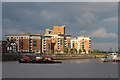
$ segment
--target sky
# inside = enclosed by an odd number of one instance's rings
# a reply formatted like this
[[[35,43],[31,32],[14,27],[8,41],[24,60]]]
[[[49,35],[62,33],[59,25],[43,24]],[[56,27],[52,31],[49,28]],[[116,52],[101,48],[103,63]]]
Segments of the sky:
[[[45,33],[45,29],[47,28],[52,29],[53,26],[60,26],[65,25],[66,30],[66,34],[68,34],[72,35],[71,38],[75,38],[74,37],[83,35],[87,37],[91,37],[91,48],[94,49],[105,50],[109,50],[111,47],[114,51],[115,50],[118,48],[118,3],[116,2],[44,2],[3,2],[2,5],[2,37],[4,41],[6,39],[5,36],[5,35],[10,34],[24,34],[25,32],[29,32],[33,34],[39,34],[37,33],[43,34]]]

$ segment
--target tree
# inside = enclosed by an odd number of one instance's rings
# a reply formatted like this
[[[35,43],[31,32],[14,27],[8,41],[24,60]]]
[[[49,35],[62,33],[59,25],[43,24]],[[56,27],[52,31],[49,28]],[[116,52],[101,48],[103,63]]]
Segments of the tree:
[[[68,51],[69,51],[67,47],[64,48],[64,53],[68,53]]]
[[[80,50],[79,48],[79,55],[82,51],[81,48]]]
[[[77,53],[77,49],[74,48],[74,53]]]
[[[90,49],[89,48],[88,53],[91,53]]]
[[[86,50],[84,48],[83,51],[84,52],[86,53]]]
[[[77,49],[73,48],[71,48],[70,51],[72,53],[77,53]]]
[[[99,53],[99,50],[95,49],[94,48],[93,53]]]
[[[72,47],[70,50],[70,53],[73,53],[74,49]]]

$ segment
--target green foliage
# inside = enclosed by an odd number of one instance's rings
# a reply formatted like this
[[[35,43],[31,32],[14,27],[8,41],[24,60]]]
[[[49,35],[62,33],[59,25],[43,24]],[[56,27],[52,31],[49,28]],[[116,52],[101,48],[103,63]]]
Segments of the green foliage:
[[[77,49],[74,48],[75,53],[77,53]]]
[[[79,55],[82,51],[81,48],[80,50],[79,48]]]
[[[91,52],[94,53],[99,53],[99,50],[97,49],[95,49]]]
[[[73,53],[73,50],[75,49],[71,48],[70,51],[70,53]]]
[[[83,48],[83,52],[86,52],[85,48],[84,50]]]
[[[67,47],[64,48],[64,53],[68,53],[69,51]]]
[[[88,53],[91,53],[90,49],[89,51],[88,49]]]
[[[73,48],[71,48],[70,52],[73,53],[77,53],[77,49]]]

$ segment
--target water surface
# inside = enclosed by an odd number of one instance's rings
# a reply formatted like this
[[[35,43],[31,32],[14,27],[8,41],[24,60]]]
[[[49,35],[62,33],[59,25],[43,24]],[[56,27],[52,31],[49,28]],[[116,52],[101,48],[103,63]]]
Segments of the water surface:
[[[64,60],[62,64],[58,63],[60,64],[34,64],[28,63],[30,64],[26,63],[22,64],[24,63],[19,64],[17,61],[13,61],[3,62],[3,67],[2,65],[3,71],[3,78],[118,78],[118,64],[116,63],[104,63],[102,62],[98,59],[78,59],[76,60]]]

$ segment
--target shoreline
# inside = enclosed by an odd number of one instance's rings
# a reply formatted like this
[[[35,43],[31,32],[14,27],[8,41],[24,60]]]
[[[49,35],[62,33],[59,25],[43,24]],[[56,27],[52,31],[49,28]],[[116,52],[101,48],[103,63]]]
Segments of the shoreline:
[[[97,59],[101,58],[106,55],[108,54],[100,53],[96,53],[98,54],[88,54],[84,55],[78,54],[55,54],[43,55],[45,54],[39,55],[28,55],[31,60],[37,56],[45,57],[48,56],[52,58],[54,59],[52,60],[68,60],[81,59],[96,59],[97,57]],[[3,54],[2,57],[2,61],[17,61],[24,56],[26,55],[12,54]]]
[[[91,55],[82,55],[78,56],[49,56],[54,59],[52,60],[68,60],[81,59],[95,59],[95,56]],[[18,61],[19,59],[20,57],[21,59],[22,55],[2,55],[2,61]],[[36,56],[38,55],[30,55],[30,57],[29,55],[30,59],[32,59]],[[46,56],[41,56],[44,57]]]

